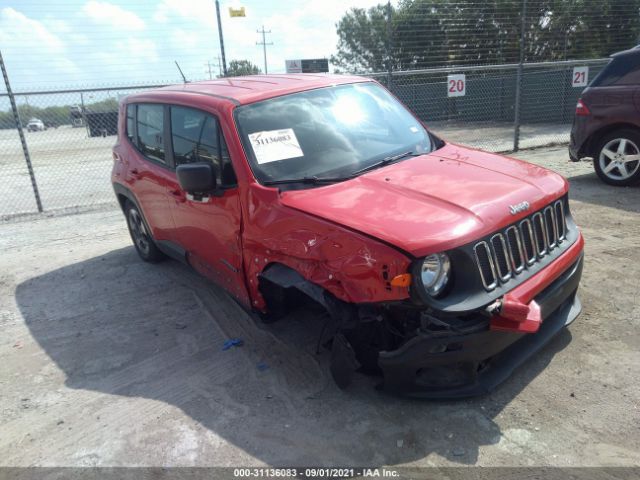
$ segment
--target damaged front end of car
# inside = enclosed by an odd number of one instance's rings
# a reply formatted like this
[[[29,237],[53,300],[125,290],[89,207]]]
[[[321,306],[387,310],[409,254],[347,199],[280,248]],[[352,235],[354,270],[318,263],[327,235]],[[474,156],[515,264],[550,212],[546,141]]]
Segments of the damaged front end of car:
[[[451,250],[414,259],[407,273],[391,280],[406,281],[410,295],[406,300],[353,304],[339,299],[287,267],[275,265],[261,275],[261,292],[271,306],[283,302],[273,295],[294,289],[303,293],[325,307],[330,315],[322,334],[322,342],[331,344],[331,372],[337,384],[343,388],[349,384],[355,371],[383,375],[383,390],[405,395],[429,398],[450,398],[472,396],[487,393],[507,378],[512,372],[578,316],[582,307],[576,294],[582,272],[584,240],[570,215],[566,197],[492,234]],[[285,288],[271,289],[270,284]]]

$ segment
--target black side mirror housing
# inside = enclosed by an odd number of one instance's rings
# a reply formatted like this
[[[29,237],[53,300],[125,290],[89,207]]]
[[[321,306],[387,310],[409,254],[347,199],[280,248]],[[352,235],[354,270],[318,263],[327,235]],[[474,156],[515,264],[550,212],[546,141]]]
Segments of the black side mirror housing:
[[[180,186],[183,191],[192,194],[204,194],[216,190],[216,175],[212,164],[207,162],[180,164],[176,170],[177,178]]]

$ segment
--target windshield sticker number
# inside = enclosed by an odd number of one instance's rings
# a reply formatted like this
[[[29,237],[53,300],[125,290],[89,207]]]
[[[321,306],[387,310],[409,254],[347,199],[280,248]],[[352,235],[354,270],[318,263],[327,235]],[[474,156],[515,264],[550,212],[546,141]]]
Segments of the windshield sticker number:
[[[257,132],[248,135],[258,164],[263,164],[275,161],[304,156],[294,131],[291,129],[276,130]]]

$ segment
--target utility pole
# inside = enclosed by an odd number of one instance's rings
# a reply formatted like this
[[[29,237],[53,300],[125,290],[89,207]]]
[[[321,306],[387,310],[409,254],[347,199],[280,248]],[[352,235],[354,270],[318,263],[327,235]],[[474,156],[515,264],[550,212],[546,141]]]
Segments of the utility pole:
[[[267,60],[266,47],[269,45],[273,45],[273,41],[268,43],[267,44],[265,35],[271,33],[271,30],[267,31],[265,31],[264,25],[263,25],[261,30],[257,30],[257,33],[261,33],[262,35],[262,42],[256,42],[256,45],[262,45],[263,47],[264,63],[264,73],[266,74],[268,73],[267,68]]]
[[[217,24],[218,26],[219,36],[221,55],[223,74],[226,78],[227,74],[227,69],[225,55],[223,35],[221,21],[219,0],[215,1],[216,6]]]

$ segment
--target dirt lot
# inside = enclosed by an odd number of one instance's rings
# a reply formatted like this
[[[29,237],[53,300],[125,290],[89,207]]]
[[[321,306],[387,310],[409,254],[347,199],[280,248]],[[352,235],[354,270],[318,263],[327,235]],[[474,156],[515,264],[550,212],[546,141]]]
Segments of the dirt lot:
[[[359,377],[347,392],[336,388],[326,373],[327,353],[314,354],[319,312],[304,311],[272,326],[257,326],[221,292],[175,261],[151,266],[137,260],[120,213],[113,211],[0,224],[0,466],[136,465],[163,466],[217,465],[413,465],[554,466],[640,465],[640,381],[640,328],[638,239],[640,235],[640,188],[611,188],[599,182],[589,164],[568,164],[564,147],[520,153],[521,157],[552,168],[569,177],[572,186],[573,212],[587,240],[585,269],[580,294],[584,307],[581,317],[493,394],[470,400],[450,402],[415,401],[379,394],[371,378]],[[225,338],[243,337],[245,346],[222,351]]]

